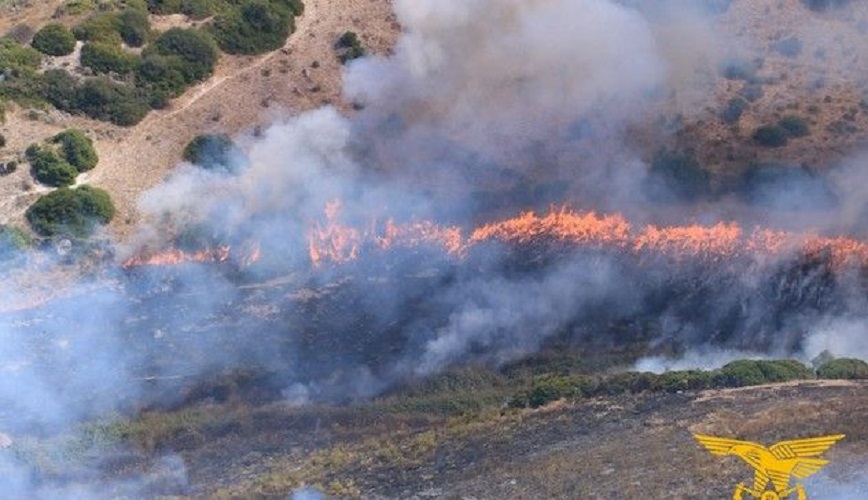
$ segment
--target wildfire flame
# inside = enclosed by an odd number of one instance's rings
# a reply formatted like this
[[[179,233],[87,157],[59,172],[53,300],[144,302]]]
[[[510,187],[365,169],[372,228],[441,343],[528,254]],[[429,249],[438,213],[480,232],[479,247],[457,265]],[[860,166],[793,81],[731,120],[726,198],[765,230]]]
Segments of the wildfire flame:
[[[828,252],[834,265],[843,265],[850,261],[868,265],[868,244],[845,237],[826,237],[810,233],[795,233],[758,228],[746,231],[736,223],[719,223],[712,225],[659,226],[651,225],[635,228],[620,214],[600,215],[594,212],[580,212],[564,207],[555,207],[541,216],[531,210],[513,218],[484,225],[471,230],[468,237],[464,237],[460,228],[453,226],[439,226],[429,221],[418,221],[402,225],[388,219],[383,230],[363,230],[338,222],[341,203],[335,200],[326,206],[325,224],[315,224],[308,237],[311,262],[318,267],[326,262],[343,263],[358,258],[362,249],[371,248],[389,249],[437,246],[454,256],[461,257],[474,245],[495,241],[514,244],[525,244],[537,241],[557,241],[578,247],[619,249],[627,252],[661,254],[672,258],[697,257],[713,260],[747,257],[772,256],[791,250],[801,250],[809,254]]]
[[[122,267],[127,268],[146,266],[164,266],[188,263],[201,263],[208,262],[221,263],[229,261],[232,254],[232,247],[228,245],[222,245],[212,248],[207,248],[193,252],[176,249],[170,249],[162,252],[148,253],[132,257],[124,261]],[[260,248],[258,243],[251,243],[245,251],[240,252],[239,263],[243,268],[256,263],[260,258]]]

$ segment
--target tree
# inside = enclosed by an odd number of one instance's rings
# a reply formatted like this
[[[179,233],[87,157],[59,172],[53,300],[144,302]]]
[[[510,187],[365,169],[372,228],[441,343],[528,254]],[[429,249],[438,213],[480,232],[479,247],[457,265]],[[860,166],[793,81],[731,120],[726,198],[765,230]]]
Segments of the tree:
[[[115,12],[102,12],[90,17],[77,26],[73,27],[72,32],[76,38],[83,41],[100,42],[118,45],[122,40],[120,33],[121,23],[120,16]]]
[[[787,131],[781,127],[776,125],[765,125],[757,128],[753,134],[753,140],[762,146],[774,148],[785,146],[788,142],[789,135]]]
[[[120,46],[101,42],[86,43],[82,48],[80,59],[82,65],[92,69],[97,73],[115,73],[123,75],[129,73],[134,70],[137,64],[137,56],[125,52]]]
[[[92,140],[82,131],[77,129],[69,129],[51,138],[51,142],[59,144],[66,161],[80,172],[84,172],[90,170],[96,166],[98,162],[98,156],[93,146]]]
[[[46,25],[35,34],[31,42],[31,46],[35,49],[45,54],[53,56],[63,56],[71,54],[74,50],[76,41],[71,31],[63,25],[58,23],[51,23]]]
[[[41,197],[25,212],[26,219],[35,232],[43,236],[49,236],[65,235],[77,237],[88,237],[98,226],[108,224],[115,215],[116,210],[108,193],[101,189],[88,186],[82,186],[76,189],[62,188]]]
[[[146,13],[137,9],[128,8],[119,13],[119,24],[118,31],[123,41],[128,45],[132,47],[140,47],[145,43],[150,35],[150,23]]]
[[[350,61],[364,56],[366,52],[359,39],[356,33],[351,31],[346,31],[338,40],[335,46],[338,51],[338,56],[342,64],[345,64]]]
[[[230,54],[240,54],[255,55],[275,50],[281,47],[294,29],[294,7],[274,1],[264,0],[247,0],[239,9],[230,11],[217,17],[213,26],[213,31],[221,49]]]
[[[31,172],[34,178],[39,182],[46,185],[54,187],[61,187],[68,186],[74,183],[79,171],[59,156],[54,150],[34,144],[27,148],[26,153],[26,157],[31,166]]]
[[[104,78],[94,78],[86,81],[76,90],[75,105],[76,111],[82,112],[94,119],[109,121],[117,125],[124,126],[135,125],[147,115],[149,108],[146,96],[136,89]]]
[[[827,379],[868,379],[868,363],[859,359],[847,358],[833,359],[822,364],[817,371],[817,377]]]
[[[789,115],[780,119],[778,123],[779,127],[786,131],[787,135],[792,138],[797,138],[807,136],[810,132],[809,126],[804,118],[793,115]]]
[[[184,160],[209,170],[218,170],[233,173],[246,166],[247,159],[242,151],[228,136],[221,134],[204,134],[196,137],[188,143],[184,150],[183,156]]]
[[[207,34],[195,29],[172,28],[158,36],[142,56],[147,57],[153,54],[165,56],[177,56],[183,63],[178,68],[184,77],[186,83],[194,83],[206,79],[212,74],[218,58],[218,51],[212,38]]]

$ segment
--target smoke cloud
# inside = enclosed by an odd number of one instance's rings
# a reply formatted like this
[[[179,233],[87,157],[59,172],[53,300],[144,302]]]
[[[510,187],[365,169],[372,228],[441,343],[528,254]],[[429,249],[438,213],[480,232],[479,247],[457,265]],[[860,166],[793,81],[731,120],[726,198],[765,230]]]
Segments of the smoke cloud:
[[[516,247],[494,243],[474,247],[462,261],[427,247],[366,254],[343,266],[312,267],[307,236],[331,201],[341,199],[339,221],[351,227],[380,227],[389,216],[402,223],[428,219],[469,228],[481,221],[566,200],[584,208],[624,212],[639,221],[670,220],[674,208],[645,200],[642,187],[648,171],[632,144],[631,126],[650,119],[663,102],[688,110],[711,96],[708,84],[726,54],[727,36],[713,28],[718,9],[687,8],[683,2],[617,2],[609,0],[397,0],[394,6],[404,31],[393,54],[352,61],[345,74],[345,95],[362,109],[348,116],[329,106],[276,123],[259,137],[244,137],[250,162],[230,171],[209,171],[181,164],[166,181],[143,195],[139,207],[149,220],[133,240],[117,246],[119,259],[172,244],[260,244],[262,261],[242,270],[206,264],[124,270],[113,265],[68,288],[65,299],[0,317],[1,429],[13,437],[59,429],[96,416],[182,402],[194,381],[231,370],[249,369],[271,374],[277,392],[293,404],[371,397],[406,377],[431,374],[462,362],[509,363],[554,340],[605,348],[627,340],[685,356],[680,362],[650,357],[639,366],[652,371],[690,367],[716,367],[735,356],[793,354],[810,357],[822,350],[868,358],[860,338],[865,322],[864,286],[854,271],[838,272],[827,257],[784,252],[775,258],[714,262],[532,244]],[[783,200],[796,191],[806,214],[796,224],[855,232],[862,227],[865,195],[852,180],[860,174],[857,164],[821,182],[812,177],[769,181],[764,199]],[[702,223],[731,218],[752,223],[774,222],[782,206],[756,208],[740,197],[674,209]],[[0,453],[4,489],[33,497],[57,496],[34,481],[33,465]],[[152,488],[146,477],[118,487],[134,496]],[[164,469],[180,470],[171,454]],[[103,489],[77,496],[106,497]],[[183,490],[181,473],[170,480]]]

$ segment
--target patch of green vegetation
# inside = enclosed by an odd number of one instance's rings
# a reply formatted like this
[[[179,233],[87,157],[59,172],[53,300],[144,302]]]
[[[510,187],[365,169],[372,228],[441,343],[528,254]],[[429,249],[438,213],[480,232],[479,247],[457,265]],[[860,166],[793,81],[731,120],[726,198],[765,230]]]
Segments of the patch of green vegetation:
[[[119,21],[118,32],[122,40],[130,47],[140,47],[146,43],[150,36],[151,28],[147,13],[137,9],[129,8],[122,11],[118,16]]]
[[[212,38],[204,32],[194,29],[173,28],[161,34],[143,52],[143,58],[153,55],[178,58],[179,63],[175,68],[184,78],[185,83],[190,84],[201,81],[211,76],[218,58],[217,48]]]
[[[338,52],[338,57],[342,64],[345,64],[352,60],[362,57],[367,53],[357,34],[351,31],[347,31],[339,38],[335,45]]]
[[[92,140],[83,131],[76,129],[69,129],[51,138],[52,143],[59,144],[66,161],[80,172],[84,172],[90,170],[96,166],[98,162],[98,156],[93,146]]]
[[[123,41],[120,34],[121,22],[119,15],[115,12],[101,12],[91,16],[84,21],[73,28],[72,32],[78,40],[93,42],[102,42],[107,44],[118,45]]]
[[[26,157],[31,166],[31,173],[36,180],[43,184],[54,187],[62,187],[72,185],[79,172],[75,168],[63,159],[54,149],[34,144],[28,147],[26,151]]]
[[[747,108],[748,104],[743,98],[736,97],[729,100],[726,107],[721,112],[721,118],[724,123],[731,124],[738,122],[744,112]]]
[[[243,153],[228,136],[221,134],[204,134],[196,137],[188,143],[184,150],[183,155],[184,160],[208,170],[220,170],[228,172],[234,172],[244,165],[245,161]]]
[[[784,146],[788,143],[789,135],[787,131],[778,125],[764,125],[757,128],[752,135],[753,140],[758,144],[765,147],[775,148]]]
[[[256,55],[272,51],[282,47],[288,37],[294,30],[294,17],[300,8],[301,2],[286,2],[275,0],[245,0],[236,9],[232,9],[218,16],[213,23],[212,31],[221,49],[230,54]]]
[[[101,189],[88,186],[82,186],[75,189],[61,188],[41,197],[26,210],[25,216],[32,229],[39,235],[48,237],[61,235],[65,235],[82,238],[89,236],[97,227],[107,224],[114,217],[116,210],[108,193]]]
[[[118,45],[100,42],[91,42],[84,45],[81,51],[81,62],[82,66],[92,69],[96,74],[103,74],[114,73],[120,75],[130,74],[138,65],[139,59],[137,55],[128,53]]]
[[[817,370],[817,377],[825,379],[868,379],[868,363],[859,359],[845,358],[838,358],[826,362],[819,366]]]
[[[71,31],[63,25],[58,23],[49,23],[36,32],[31,42],[31,46],[44,54],[54,56],[63,56],[71,54],[75,48],[76,41]]]
[[[790,138],[798,138],[806,136],[810,133],[810,128],[806,120],[800,116],[792,115],[787,115],[780,119],[778,123],[778,126],[785,130]]]
[[[32,246],[33,241],[30,235],[24,230],[16,226],[3,224],[5,225],[0,225],[0,260],[7,261],[13,259]]]
[[[73,106],[66,111],[75,112],[81,112],[94,119],[106,121],[122,126],[129,126],[137,124],[146,116],[150,108],[147,95],[138,89],[103,78],[88,79],[76,90]]]
[[[708,171],[702,167],[691,154],[668,151],[661,151],[652,159],[649,171],[651,186],[650,185],[652,198],[663,199],[674,195],[678,199],[688,201],[696,200],[711,194],[711,177]]]

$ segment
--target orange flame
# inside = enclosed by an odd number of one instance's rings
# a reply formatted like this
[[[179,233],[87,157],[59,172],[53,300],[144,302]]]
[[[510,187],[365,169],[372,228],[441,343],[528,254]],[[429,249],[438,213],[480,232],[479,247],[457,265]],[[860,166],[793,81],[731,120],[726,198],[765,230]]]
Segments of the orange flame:
[[[338,200],[327,205],[325,225],[315,225],[309,235],[310,259],[316,267],[326,262],[341,263],[357,259],[363,248],[411,248],[423,245],[441,247],[450,255],[461,257],[474,245],[491,241],[520,244],[543,240],[553,240],[575,246],[618,249],[635,253],[661,254],[672,258],[697,257],[713,260],[728,259],[743,256],[751,257],[772,256],[791,250],[801,250],[808,254],[828,252],[834,265],[840,266],[854,261],[868,266],[868,244],[845,237],[825,237],[809,233],[792,233],[759,228],[745,232],[737,223],[718,223],[710,226],[696,225],[661,227],[653,224],[634,229],[621,214],[599,215],[594,212],[578,212],[565,207],[554,207],[543,216],[530,211],[513,218],[484,225],[472,230],[466,239],[458,227],[437,225],[429,221],[418,221],[407,224],[398,224],[391,220],[386,221],[384,231],[362,230],[337,222],[341,206]]]
[[[165,251],[135,256],[123,261],[122,267],[127,268],[146,266],[160,266],[175,265],[185,263],[198,263],[209,262],[220,263],[227,262],[233,252],[229,245],[222,245],[217,247],[204,249],[193,252],[188,252],[178,249],[170,249]],[[260,249],[258,243],[251,243],[247,251],[241,253],[239,260],[241,266],[246,267],[252,265],[260,259]]]

